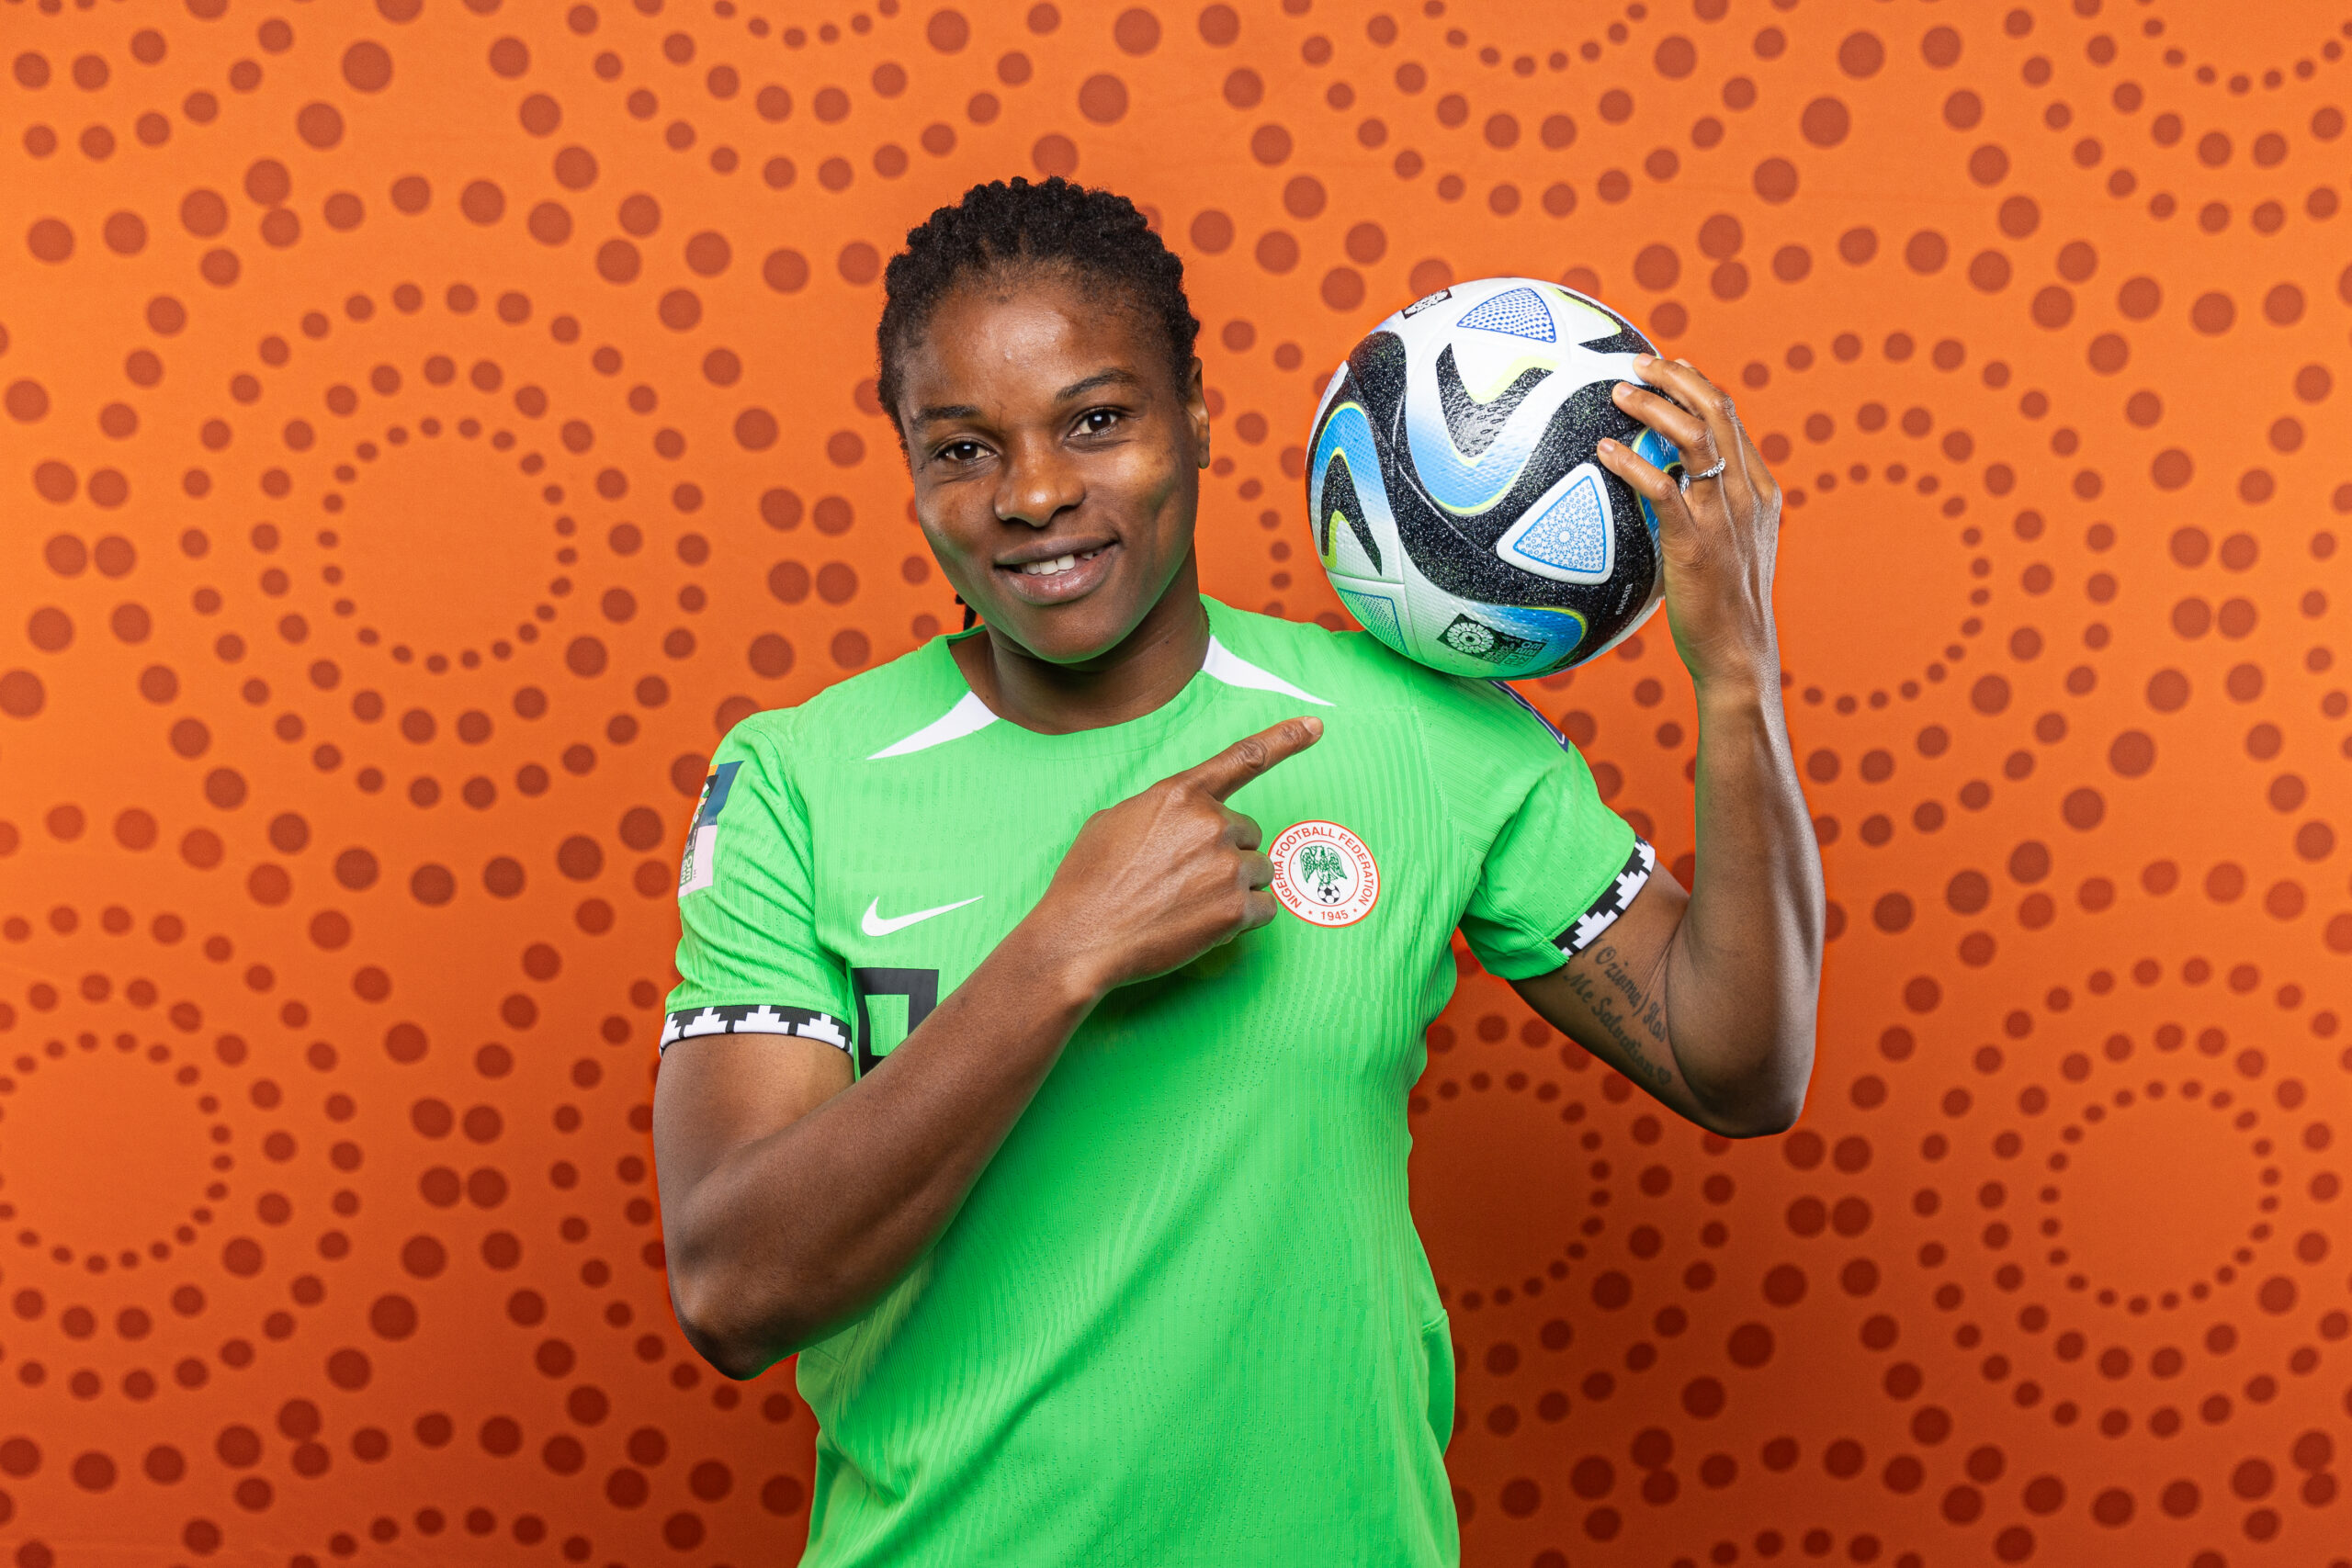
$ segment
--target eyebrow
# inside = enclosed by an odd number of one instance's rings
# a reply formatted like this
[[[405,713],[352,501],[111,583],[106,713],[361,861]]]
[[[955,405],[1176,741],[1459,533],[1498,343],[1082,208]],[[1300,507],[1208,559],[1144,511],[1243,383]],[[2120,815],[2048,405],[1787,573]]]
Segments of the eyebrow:
[[[1056,402],[1066,403],[1105,386],[1142,386],[1143,378],[1129,370],[1112,368],[1101,371],[1061,389],[1056,395]],[[979,418],[981,411],[975,405],[959,403],[926,406],[916,412],[914,423],[918,425],[942,421]]]
[[[1067,402],[1103,386],[1141,386],[1142,378],[1128,370],[1114,368],[1101,371],[1061,389],[1057,396],[1057,401]]]

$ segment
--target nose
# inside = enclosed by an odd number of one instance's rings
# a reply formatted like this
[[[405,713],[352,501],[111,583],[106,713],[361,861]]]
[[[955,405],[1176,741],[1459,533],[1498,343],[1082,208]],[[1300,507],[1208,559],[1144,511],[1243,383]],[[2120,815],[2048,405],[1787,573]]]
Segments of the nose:
[[[994,513],[999,522],[1024,524],[1037,529],[1048,528],[1061,512],[1074,508],[1083,502],[1086,492],[1077,466],[1056,440],[1026,436],[1010,445],[994,499]]]

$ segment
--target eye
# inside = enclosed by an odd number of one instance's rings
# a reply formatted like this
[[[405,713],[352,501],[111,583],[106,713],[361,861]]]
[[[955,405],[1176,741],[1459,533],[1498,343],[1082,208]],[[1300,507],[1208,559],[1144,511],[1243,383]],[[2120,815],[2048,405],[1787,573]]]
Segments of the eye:
[[[978,460],[985,450],[979,443],[966,438],[949,443],[933,454],[936,458],[953,464],[960,464]]]
[[[1108,408],[1099,408],[1087,411],[1079,417],[1078,431],[1085,434],[1101,434],[1110,432],[1124,416],[1119,411]]]

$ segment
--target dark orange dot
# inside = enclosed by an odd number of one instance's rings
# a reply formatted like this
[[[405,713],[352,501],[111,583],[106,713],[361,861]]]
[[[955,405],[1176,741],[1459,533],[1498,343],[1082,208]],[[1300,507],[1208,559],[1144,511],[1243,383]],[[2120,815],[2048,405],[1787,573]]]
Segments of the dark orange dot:
[[[136,254],[144,248],[147,239],[147,227],[138,214],[125,210],[117,212],[108,217],[103,228],[103,238],[109,250],[123,255]]]
[[[1152,52],[1159,41],[1161,29],[1158,18],[1149,11],[1141,7],[1132,7],[1120,14],[1114,24],[1113,36],[1115,45],[1125,54],[1139,56]]]
[[[497,222],[503,216],[505,207],[505,197],[500,186],[490,180],[474,180],[466,186],[460,195],[460,209],[468,220],[478,224],[486,225]]]
[[[1866,78],[1876,73],[1884,63],[1884,48],[1880,39],[1871,32],[1860,30],[1849,35],[1840,44],[1838,56],[1839,67],[1846,74],[1858,78]]]
[[[750,451],[764,451],[774,445],[779,434],[779,424],[775,416],[765,409],[754,407],[742,410],[734,422],[734,434],[740,446]]]
[[[313,148],[322,150],[338,145],[344,134],[345,127],[342,115],[333,105],[321,101],[315,101],[299,109],[296,119],[296,130],[301,140]]]
[[[570,212],[562,204],[552,201],[544,201],[535,205],[526,218],[526,228],[535,239],[545,244],[555,245],[567,243],[572,232],[572,221]]]
[[[967,46],[970,36],[970,25],[960,12],[949,6],[934,12],[926,23],[925,37],[931,46],[941,52],[952,54],[959,51]]]
[[[1078,106],[1082,116],[1095,124],[1114,124],[1123,118],[1127,111],[1129,100],[1126,86],[1117,76],[1105,73],[1090,76],[1080,85],[1078,96]]]
[[[31,254],[40,261],[54,264],[65,261],[73,254],[74,239],[72,230],[61,220],[50,218],[36,220],[28,231],[27,243]]]
[[[35,422],[44,417],[50,409],[50,400],[45,389],[39,382],[24,378],[10,383],[0,400],[10,417],[23,423]]]
[[[383,46],[371,40],[361,40],[349,46],[342,58],[342,72],[346,83],[357,91],[371,93],[382,90],[390,82],[393,66],[391,58]]]
[[[1794,165],[1785,159],[1774,157],[1760,162],[1754,171],[1753,186],[1759,197],[1769,203],[1784,202],[1792,197],[1798,186],[1798,174]]]
[[[598,248],[595,265],[599,276],[610,282],[623,284],[635,280],[640,269],[641,261],[638,248],[627,240],[616,238],[607,241]]]
[[[1825,148],[1836,146],[1846,139],[1850,128],[1851,117],[1846,104],[1833,96],[1821,96],[1811,101],[1803,111],[1800,121],[1801,135],[1813,145]]]

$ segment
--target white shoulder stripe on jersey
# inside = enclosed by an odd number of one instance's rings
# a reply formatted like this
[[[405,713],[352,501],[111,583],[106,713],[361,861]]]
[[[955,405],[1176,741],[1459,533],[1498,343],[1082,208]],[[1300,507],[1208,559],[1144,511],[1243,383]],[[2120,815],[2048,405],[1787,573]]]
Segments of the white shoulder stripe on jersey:
[[[946,714],[900,740],[870,755],[868,761],[909,754],[962,738],[997,721],[997,716],[976,694],[968,691]]]
[[[1322,705],[1334,705],[1330,701],[1304,691],[1263,669],[1235,656],[1212,636],[1203,668],[1204,672],[1229,686],[1267,691]]]
[[[869,755],[868,761],[908,755],[970,735],[997,721],[998,717],[975,693],[967,692],[946,714],[897,742]],[[1209,643],[1202,672],[1227,686],[1270,692],[1321,705],[1334,705],[1330,701],[1302,690],[1261,667],[1235,656],[1213,637]]]

